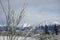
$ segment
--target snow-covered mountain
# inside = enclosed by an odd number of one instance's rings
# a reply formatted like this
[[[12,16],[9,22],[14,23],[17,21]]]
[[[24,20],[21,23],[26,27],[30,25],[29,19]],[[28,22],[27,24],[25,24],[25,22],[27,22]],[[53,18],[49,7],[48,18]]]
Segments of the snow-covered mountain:
[[[26,23],[25,23],[24,22],[23,27],[28,27],[32,25]]]
[[[24,27],[22,28],[26,27],[30,27],[31,25],[27,23],[22,23],[24,24],[20,24],[16,27]]]
[[[60,25],[60,22],[58,21],[52,21],[50,22],[44,22],[40,25],[46,26],[44,25],[52,25],[57,24],[55,25]]]
[[[53,24],[55,24],[60,25],[60,23],[58,21],[54,21]]]

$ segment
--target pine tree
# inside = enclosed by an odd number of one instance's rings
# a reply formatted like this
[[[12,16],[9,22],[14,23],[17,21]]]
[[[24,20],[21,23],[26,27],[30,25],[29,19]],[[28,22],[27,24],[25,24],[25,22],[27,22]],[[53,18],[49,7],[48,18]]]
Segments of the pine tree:
[[[57,36],[58,34],[58,28],[56,24],[54,26],[54,32]]]
[[[45,34],[49,34],[48,30],[48,26],[46,24],[45,27],[45,31],[44,29],[45,33]]]

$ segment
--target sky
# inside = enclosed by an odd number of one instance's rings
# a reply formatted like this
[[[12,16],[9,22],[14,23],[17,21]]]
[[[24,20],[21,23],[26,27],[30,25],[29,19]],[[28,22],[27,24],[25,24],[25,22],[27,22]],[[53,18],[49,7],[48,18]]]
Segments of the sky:
[[[56,21],[60,22],[60,0],[28,0],[28,2],[27,0],[28,4],[25,10],[24,16],[25,15],[23,19],[22,18],[21,23],[35,24],[37,24],[47,22],[51,22]],[[19,14],[19,10],[21,10],[23,5],[25,1],[23,0],[10,0],[10,2],[11,8],[15,10],[15,14],[18,15],[19,15],[18,12]],[[1,4],[0,6],[0,24],[5,24],[5,16],[2,10]],[[2,0],[2,2],[4,6],[6,13],[8,11],[8,7],[7,9],[8,5],[7,0]]]

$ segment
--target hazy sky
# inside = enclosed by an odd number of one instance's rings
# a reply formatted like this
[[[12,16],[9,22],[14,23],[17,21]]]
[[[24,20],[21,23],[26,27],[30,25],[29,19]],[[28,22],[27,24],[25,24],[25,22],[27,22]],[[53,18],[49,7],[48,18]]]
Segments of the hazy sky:
[[[60,0],[28,0],[28,4],[26,9],[25,10],[25,15],[21,22],[22,23],[35,24],[39,23],[43,21],[51,22],[52,21],[59,21],[60,23]],[[24,2],[24,0],[10,0],[11,8],[13,8],[14,9],[16,14],[18,15],[19,11],[22,7]],[[1,4],[0,6],[0,24],[5,23],[5,17],[1,7]],[[8,10],[7,7],[7,0],[4,0],[2,1],[6,11]]]

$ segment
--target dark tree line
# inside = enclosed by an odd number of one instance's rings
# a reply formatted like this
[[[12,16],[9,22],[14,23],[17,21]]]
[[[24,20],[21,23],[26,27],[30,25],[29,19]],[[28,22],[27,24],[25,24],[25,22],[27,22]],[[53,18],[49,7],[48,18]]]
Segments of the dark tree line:
[[[45,34],[49,34],[48,27],[49,26],[45,25],[45,31],[44,29],[45,33]]]
[[[59,30],[58,29],[57,25],[55,24],[54,26],[53,33],[57,35],[58,35]],[[48,26],[46,24],[45,27],[45,31],[44,29],[45,33],[46,34],[50,34],[48,30]]]
[[[54,32],[57,36],[59,31],[57,25],[55,23],[54,28]]]

